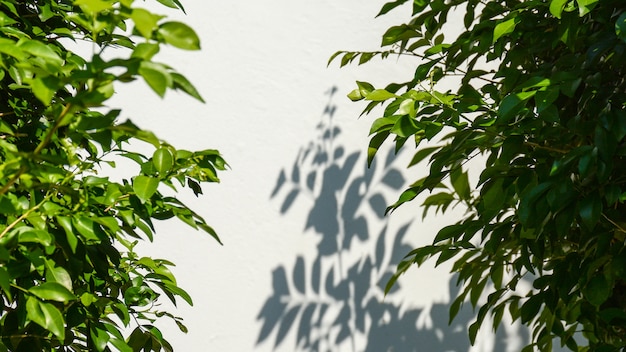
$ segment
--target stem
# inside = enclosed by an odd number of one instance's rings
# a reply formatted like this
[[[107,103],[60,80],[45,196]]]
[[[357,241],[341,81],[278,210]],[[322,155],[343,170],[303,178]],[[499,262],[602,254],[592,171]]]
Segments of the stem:
[[[48,193],[42,200],[41,202],[30,208],[28,210],[15,220],[3,230],[0,234],[0,238],[4,237],[9,231],[35,211],[39,209],[50,197],[51,193]]]
[[[46,134],[43,140],[39,144],[33,152],[34,156],[35,155],[39,154],[43,149],[50,141],[55,132],[57,131],[60,126],[60,123],[69,112],[73,104],[69,103],[64,107],[64,109],[56,120],[53,126]]]
[[[533,142],[529,142],[527,141],[523,143],[529,146],[550,151],[557,152],[561,154],[566,154],[570,151],[551,147],[543,146]]]
[[[604,214],[602,214],[603,217],[619,230],[620,232],[625,233],[626,233],[626,229],[625,229],[608,217]]]
[[[19,178],[26,170],[26,166],[22,166],[18,171],[0,190],[0,195],[1,195],[5,194],[8,190]]]

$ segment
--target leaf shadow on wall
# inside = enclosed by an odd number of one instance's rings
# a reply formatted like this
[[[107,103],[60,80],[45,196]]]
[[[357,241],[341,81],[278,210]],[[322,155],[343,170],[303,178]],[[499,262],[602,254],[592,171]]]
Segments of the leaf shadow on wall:
[[[279,266],[272,273],[273,293],[265,302],[257,317],[262,323],[256,345],[273,343],[273,349],[287,343],[289,332],[295,334],[294,346],[284,346],[287,350],[302,351],[468,351],[470,347],[466,329],[475,317],[470,308],[463,308],[452,323],[448,326],[449,304],[434,303],[428,310],[404,307],[394,299],[401,286],[397,282],[388,295],[384,297],[384,288],[399,262],[413,248],[404,241],[411,223],[395,226],[384,215],[385,208],[405,185],[405,180],[392,149],[383,161],[375,161],[370,168],[365,167],[365,157],[359,152],[346,153],[346,146],[339,144],[341,129],[332,121],[337,109],[332,100],[337,90],[334,86],[327,92],[329,100],[317,129],[317,137],[301,148],[293,165],[281,171],[271,198],[283,201],[280,210],[284,216],[299,199],[310,206],[303,235],[314,233],[318,241],[316,256],[307,262],[304,256],[297,256],[293,267]],[[503,329],[499,329],[493,351],[506,351],[508,337]],[[455,279],[450,279],[450,297],[456,297],[458,290]],[[418,326],[418,321],[430,322]],[[527,336],[516,336],[527,341]]]

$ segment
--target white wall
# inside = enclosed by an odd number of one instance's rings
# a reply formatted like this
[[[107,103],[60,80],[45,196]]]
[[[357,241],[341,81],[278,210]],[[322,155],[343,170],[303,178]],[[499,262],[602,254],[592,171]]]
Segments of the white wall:
[[[395,350],[467,351],[466,320],[454,328],[446,327],[449,284],[446,267],[434,271],[414,269],[399,282],[403,288],[385,299],[374,285],[387,268],[365,270],[365,258],[381,258],[388,263],[399,229],[412,220],[403,242],[413,245],[429,243],[437,228],[454,220],[450,216],[422,222],[417,204],[400,210],[389,219],[379,219],[368,201],[379,192],[389,204],[400,192],[384,185],[383,178],[390,169],[404,170],[407,155],[385,168],[383,154],[370,189],[360,188],[365,197],[361,203],[348,194],[348,186],[364,174],[367,133],[374,116],[358,119],[363,104],[352,103],[345,97],[357,79],[382,84],[412,76],[412,65],[395,59],[339,69],[336,63],[326,68],[328,57],[338,49],[377,50],[384,29],[402,20],[408,11],[373,19],[383,2],[350,0],[337,1],[267,0],[210,1],[188,0],[184,2],[188,15],[180,18],[194,27],[202,38],[202,52],[165,51],[155,58],[172,65],[192,80],[207,101],[204,105],[171,92],[161,101],[141,82],[120,89],[110,106],[123,106],[123,115],[182,149],[218,148],[233,168],[221,174],[222,184],[205,186],[205,195],[197,199],[187,193],[182,197],[217,229],[224,243],[223,248],[209,237],[174,222],[161,225],[154,245],[143,248],[148,255],[174,260],[180,285],[188,290],[196,302],[192,308],[181,305],[176,314],[183,316],[190,331],[186,336],[168,324],[166,333],[177,351],[293,351],[304,346],[304,340],[296,341],[303,312],[298,304],[329,304],[321,327],[312,328],[311,343],[321,334],[328,334],[314,350],[349,351],[384,351],[396,340]],[[292,326],[285,322],[286,337],[276,348],[275,343],[284,314],[264,340],[257,344],[265,320],[257,318],[265,304],[275,296],[277,284],[271,280],[284,270],[291,294],[278,300],[288,307],[283,311],[264,311],[263,318],[292,310],[298,312]],[[341,145],[345,153],[334,162],[342,168],[348,155],[360,151],[358,162],[348,169],[346,187],[333,188],[332,163],[314,166],[308,161],[297,163],[299,150],[323,145],[331,151]],[[340,224],[362,216],[367,226],[367,240],[354,238],[341,253],[320,256],[316,248],[325,234],[345,235],[330,228],[335,221]],[[304,186],[307,173],[316,172],[314,191],[302,191],[291,205],[281,209],[295,183],[288,179],[275,196],[271,197],[282,169],[290,178],[294,163],[298,164]],[[343,131],[334,141],[320,144],[318,124],[332,124]],[[325,281],[333,270],[335,286],[345,282],[349,295],[334,297],[325,291]],[[333,203],[339,206],[348,202],[356,208],[353,219],[346,219],[331,212]],[[311,282],[316,258],[320,260],[321,293],[316,293]],[[304,261],[305,292],[301,294],[295,283],[302,277],[297,257]],[[495,338],[487,336],[475,350],[488,351],[495,345]],[[421,170],[411,170],[403,175],[404,183],[416,180]],[[505,349],[500,341],[495,350],[520,350],[514,337]],[[388,228],[384,247],[376,238],[386,224]],[[354,337],[335,342],[343,327]],[[313,211],[316,225],[305,230],[306,221]],[[353,265],[362,277],[351,280],[348,271]],[[379,317],[363,306],[367,301],[383,315]],[[360,331],[356,311],[363,313],[364,331]],[[335,107],[333,117],[323,111],[326,107]],[[344,307],[352,315],[339,318]],[[367,296],[355,300],[361,291]]]

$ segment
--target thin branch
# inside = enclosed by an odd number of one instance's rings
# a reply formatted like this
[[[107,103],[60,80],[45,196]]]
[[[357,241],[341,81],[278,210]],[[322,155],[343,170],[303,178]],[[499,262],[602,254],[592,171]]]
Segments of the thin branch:
[[[73,104],[69,103],[64,107],[64,109],[56,120],[54,126],[46,134],[43,140],[39,144],[33,152],[34,156],[40,153],[50,141],[55,132],[57,131],[61,123],[65,117],[69,112]]]
[[[26,166],[22,166],[14,176],[0,189],[0,195],[1,195],[5,194],[8,190],[19,178],[25,171],[26,173],[27,168]]]
[[[565,150],[541,145],[533,142],[529,142],[527,141],[523,143],[525,144],[532,147],[546,150],[556,152],[562,154],[566,154],[570,152],[570,150]]]
[[[625,233],[626,233],[626,229],[625,229],[608,217],[604,214],[602,214],[603,218],[604,218],[617,228],[620,232]]]
[[[51,194],[49,192],[42,200],[41,202],[34,206],[30,208],[24,213],[5,228],[0,234],[0,238],[4,237],[4,236],[18,224],[22,221],[24,220],[31,214],[35,211],[39,209],[45,202],[49,200]]]

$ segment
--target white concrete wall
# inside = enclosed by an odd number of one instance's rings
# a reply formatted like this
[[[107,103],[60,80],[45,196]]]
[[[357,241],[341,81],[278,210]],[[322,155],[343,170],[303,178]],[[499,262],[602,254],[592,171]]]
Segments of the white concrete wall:
[[[167,325],[166,332],[177,351],[366,351],[424,351],[468,350],[466,331],[469,315],[450,329],[447,324],[450,279],[445,268],[434,270],[413,270],[400,281],[401,289],[385,298],[377,284],[387,270],[393,253],[396,260],[413,246],[430,242],[438,227],[452,222],[453,217],[430,219],[423,223],[417,203],[400,210],[387,220],[376,216],[382,204],[394,202],[400,191],[389,187],[416,180],[421,169],[405,172],[406,156],[385,166],[386,153],[382,153],[369,188],[356,185],[364,174],[368,127],[376,116],[357,118],[364,105],[351,102],[345,97],[357,79],[381,84],[413,76],[411,62],[385,61],[339,69],[336,63],[326,68],[328,57],[337,50],[377,50],[384,29],[408,16],[408,11],[373,19],[383,2],[350,0],[337,1],[267,0],[208,1],[184,0],[188,15],[179,17],[194,27],[202,38],[202,52],[165,51],[155,58],[172,65],[193,81],[208,103],[203,105],[187,97],[170,93],[161,101],[142,82],[121,88],[110,105],[123,107],[123,115],[182,149],[218,148],[233,168],[221,174],[222,184],[205,186],[205,195],[197,199],[187,193],[182,197],[217,229],[225,246],[176,222],[162,223],[154,245],[143,248],[149,255],[174,260],[180,285],[189,291],[196,303],[191,309],[182,304],[175,313],[184,317],[190,333],[181,335],[173,325]],[[519,338],[511,337],[506,344],[487,335],[474,351],[519,351]],[[333,153],[341,147],[344,154],[316,166],[301,153],[307,149],[321,148]],[[348,235],[341,228],[360,230],[342,250],[318,253],[318,244],[326,237],[325,247]],[[342,133],[332,140],[321,141],[318,125],[339,127]],[[319,326],[304,327],[298,339],[301,320],[316,321],[322,305],[329,305]],[[272,196],[282,170],[287,177],[282,187]],[[302,189],[293,203],[284,204],[293,189]],[[306,176],[316,174],[313,189],[307,191]],[[334,296],[327,289],[326,281],[340,287]],[[345,165],[352,153],[360,153],[354,164]],[[300,182],[293,180],[294,164],[299,169]],[[283,271],[290,294],[280,284]],[[404,237],[399,238],[400,229],[410,222]],[[379,235],[387,225],[386,237],[379,241]],[[303,314],[310,305],[313,317]],[[354,211],[341,210],[346,203]],[[336,183],[345,178],[345,187]],[[371,269],[366,259],[374,260]],[[313,226],[306,227],[309,217]]]

